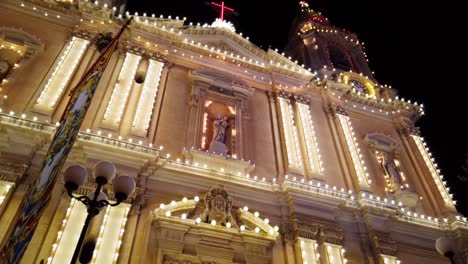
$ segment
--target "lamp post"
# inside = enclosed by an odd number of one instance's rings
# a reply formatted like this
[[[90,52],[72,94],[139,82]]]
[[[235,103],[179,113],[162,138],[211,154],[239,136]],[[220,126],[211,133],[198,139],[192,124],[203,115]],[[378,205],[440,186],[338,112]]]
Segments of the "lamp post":
[[[452,238],[446,237],[441,237],[436,240],[436,242],[435,246],[437,251],[442,255],[450,259],[451,264],[455,264],[456,263],[454,258],[455,254],[455,249],[456,247],[455,242]]]
[[[72,165],[65,170],[63,178],[65,187],[69,196],[78,200],[86,205],[88,214],[83,227],[70,264],[76,264],[83,241],[91,220],[94,216],[98,215],[101,209],[107,206],[116,206],[127,199],[129,195],[131,195],[135,188],[135,182],[132,177],[125,175],[117,177],[113,182],[113,190],[116,201],[115,203],[109,202],[105,193],[101,191],[102,187],[109,182],[115,177],[116,171],[115,167],[110,161],[100,161],[95,165],[94,170],[95,181],[97,185],[93,195],[89,196],[75,196],[73,192],[86,183],[88,178],[86,169],[80,165]]]

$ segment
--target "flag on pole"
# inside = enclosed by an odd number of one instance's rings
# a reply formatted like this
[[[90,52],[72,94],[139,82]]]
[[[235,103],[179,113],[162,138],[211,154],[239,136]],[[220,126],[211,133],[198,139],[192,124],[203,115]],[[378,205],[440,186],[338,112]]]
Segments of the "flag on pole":
[[[113,53],[116,48],[120,37],[131,20],[130,18],[120,30],[96,61],[81,79],[77,86],[72,90],[70,99],[59,125],[49,147],[47,154],[43,161],[40,175],[35,181],[33,185],[22,202],[19,209],[19,214],[14,225],[14,230],[0,253],[0,263],[16,264],[20,261],[34,233],[40,218],[50,200],[52,191],[58,176],[77,137],[81,125],[90,104],[98,83]]]

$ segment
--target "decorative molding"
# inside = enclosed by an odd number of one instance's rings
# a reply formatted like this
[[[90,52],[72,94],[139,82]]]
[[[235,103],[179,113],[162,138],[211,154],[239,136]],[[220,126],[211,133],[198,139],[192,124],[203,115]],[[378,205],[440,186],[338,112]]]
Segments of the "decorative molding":
[[[295,239],[304,238],[318,241],[320,243],[328,243],[338,245],[342,245],[343,235],[343,230],[339,227],[327,225],[316,223],[308,223],[302,222],[296,219],[293,222],[293,230]]]
[[[167,254],[163,256],[162,263],[165,264],[217,264],[214,262],[211,263],[195,261],[187,260],[188,259],[182,256],[177,257],[172,255],[167,255]]]
[[[376,251],[376,255],[381,254],[393,256],[397,256],[397,247],[396,242],[390,239],[386,236],[386,237],[379,236],[377,235],[373,235],[372,240],[372,245]]]
[[[204,199],[205,205],[205,209],[200,217],[202,221],[206,223],[210,223],[214,220],[217,225],[224,225],[229,222],[233,227],[237,227],[237,223],[231,214],[233,200],[228,194],[223,185],[219,185],[217,186],[213,186],[205,195]]]
[[[17,183],[21,180],[26,171],[29,165],[25,164],[15,164],[5,161],[1,161],[0,159],[0,180]]]
[[[319,243],[328,243],[342,246],[343,235],[343,231],[341,228],[332,226],[327,226],[321,225],[318,240]]]
[[[419,127],[416,127],[408,122],[404,117],[400,117],[398,121],[397,122],[400,133],[405,136],[408,137],[412,135],[420,136],[420,132]]]
[[[317,235],[319,231],[320,225],[318,224],[301,222],[294,218],[293,223],[293,227],[295,239],[299,237],[313,240],[317,240]]]
[[[72,35],[76,37],[90,41],[97,40],[99,37],[99,35],[84,29],[77,27],[76,26],[73,30],[73,31]]]

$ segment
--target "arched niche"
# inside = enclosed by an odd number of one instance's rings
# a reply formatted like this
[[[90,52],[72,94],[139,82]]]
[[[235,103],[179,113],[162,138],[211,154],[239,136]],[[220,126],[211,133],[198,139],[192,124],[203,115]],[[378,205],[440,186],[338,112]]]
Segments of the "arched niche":
[[[38,54],[44,50],[44,43],[36,37],[31,34],[15,28],[1,27],[0,32],[0,94],[8,94],[8,87],[9,80],[14,78],[19,72],[23,70],[29,61]]]
[[[210,148],[213,142],[213,136],[215,123],[218,118],[226,118],[223,122],[227,122],[225,138],[223,142],[227,149],[223,154],[229,155],[237,159],[248,159],[247,146],[248,139],[245,135],[248,129],[248,118],[249,114],[248,105],[248,100],[252,96],[254,89],[246,82],[236,76],[213,69],[205,68],[191,71],[188,78],[192,81],[191,98],[192,109],[190,113],[189,136],[188,148],[193,148],[207,151],[221,148]]]

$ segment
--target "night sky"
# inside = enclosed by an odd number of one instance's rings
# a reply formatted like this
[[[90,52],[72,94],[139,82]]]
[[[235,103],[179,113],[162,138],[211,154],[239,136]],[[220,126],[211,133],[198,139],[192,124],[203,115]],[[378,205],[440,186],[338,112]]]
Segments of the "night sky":
[[[457,209],[466,216],[468,215],[468,180],[462,181],[460,175],[468,178],[468,159],[465,155],[468,151],[468,134],[465,101],[466,78],[468,74],[461,70],[467,67],[465,48],[460,38],[464,32],[461,13],[463,9],[447,2],[437,2],[437,6],[424,2],[413,2],[408,6],[410,1],[363,0],[359,1],[335,0],[312,0],[308,2],[313,10],[320,11],[334,25],[357,33],[361,42],[365,42],[365,49],[376,78],[382,84],[387,84],[398,90],[401,97],[424,104],[425,114],[417,124],[421,129],[421,134],[427,141],[431,151],[457,201]],[[225,4],[237,10],[238,14],[227,18],[236,28],[236,32],[241,32],[262,49],[277,48],[282,51],[286,44],[291,24],[297,10],[298,0],[277,0],[273,1],[259,0],[226,0]],[[187,17],[187,22],[211,23],[219,13],[209,6],[205,0],[168,0],[164,1],[146,0],[129,0],[127,11],[159,15]],[[466,173],[462,168],[465,164],[467,168]]]

